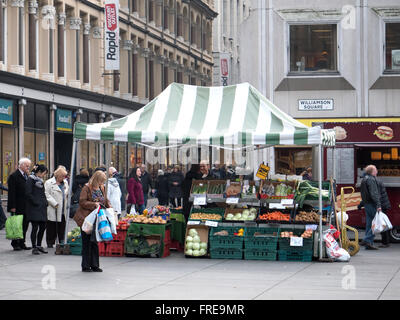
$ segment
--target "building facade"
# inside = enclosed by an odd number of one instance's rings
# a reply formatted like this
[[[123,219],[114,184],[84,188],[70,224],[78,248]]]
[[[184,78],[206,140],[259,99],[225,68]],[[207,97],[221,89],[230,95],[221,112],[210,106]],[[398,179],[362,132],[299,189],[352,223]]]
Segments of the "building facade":
[[[172,82],[199,85],[212,85],[212,22],[216,15],[212,0],[121,0],[119,4],[119,38],[120,70],[112,72],[105,70],[104,51],[104,1],[88,0],[43,1],[3,0],[0,4],[0,133],[1,170],[2,181],[6,182],[8,174],[15,169],[19,157],[27,156],[33,161],[46,164],[52,172],[57,165],[70,166],[72,143],[72,129],[75,121],[98,123],[125,116],[140,108],[153,99]],[[145,161],[145,151],[141,148],[125,143],[112,145],[111,162],[120,171],[126,173],[129,168]],[[89,141],[79,141],[77,152],[77,168],[93,168],[105,162],[105,144]]]
[[[307,1],[289,0],[251,0],[249,18],[244,20],[240,27],[240,82],[248,81],[257,88],[276,105],[293,117],[309,125],[317,122],[322,123],[335,119],[339,121],[360,121],[374,119],[378,122],[387,118],[391,121],[397,121],[400,115],[400,3],[395,0]],[[288,172],[299,170],[312,160],[310,153],[300,149],[295,154],[277,149],[264,152],[260,158],[269,159],[273,171]],[[282,163],[277,163],[277,158],[291,157],[299,159],[299,165],[291,168]]]

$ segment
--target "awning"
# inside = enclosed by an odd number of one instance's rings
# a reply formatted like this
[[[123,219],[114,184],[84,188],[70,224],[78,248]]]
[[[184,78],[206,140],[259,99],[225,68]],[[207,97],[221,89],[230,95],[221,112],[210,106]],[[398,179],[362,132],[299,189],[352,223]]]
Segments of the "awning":
[[[335,130],[324,130],[319,127],[308,127],[286,114],[273,104],[248,83],[244,83],[232,86],[220,87],[204,87],[172,83],[157,97],[141,109],[123,118],[108,122],[94,124],[76,123],[74,129],[74,137],[79,139],[127,142],[142,144],[148,146],[158,147],[191,144],[217,146],[224,148],[229,148],[233,146],[274,145],[335,145]]]

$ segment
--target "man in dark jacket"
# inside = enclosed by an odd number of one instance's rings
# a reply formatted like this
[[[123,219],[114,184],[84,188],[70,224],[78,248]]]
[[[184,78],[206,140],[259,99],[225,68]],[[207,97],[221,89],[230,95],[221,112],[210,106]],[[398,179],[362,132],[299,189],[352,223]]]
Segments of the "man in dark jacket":
[[[141,174],[141,180],[144,196],[144,206],[147,207],[148,194],[149,194],[150,189],[153,189],[151,190],[154,194],[154,190],[152,180],[150,175],[147,171],[146,165],[142,164],[141,167],[142,176]]]
[[[16,240],[12,240],[11,244],[15,251],[22,250],[31,250],[32,248],[25,246],[25,237],[29,222],[26,216],[25,204],[26,202],[25,190],[26,186],[26,181],[28,178],[30,171],[31,161],[27,158],[21,158],[19,161],[18,169],[9,176],[8,181],[8,196],[7,211],[11,213],[11,215],[24,215],[23,224],[23,239]]]
[[[166,206],[168,205],[169,193],[169,186],[168,177],[164,174],[163,170],[158,170],[158,177],[156,183],[155,188],[157,191],[157,196],[159,205]]]
[[[362,244],[365,245],[367,250],[375,250],[379,249],[373,246],[374,239],[374,235],[371,228],[373,220],[377,211],[382,211],[381,198],[376,178],[378,171],[374,165],[370,165],[365,168],[365,175],[361,182],[361,195],[363,204],[364,204],[366,216],[366,225],[365,236],[363,240]]]
[[[202,175],[200,171],[200,166],[197,164],[192,164],[190,169],[186,174],[184,180],[182,184],[183,204],[183,211],[186,221],[188,221],[188,219],[190,212],[193,203],[189,201],[191,188],[192,186],[192,180],[197,180],[201,179]]]

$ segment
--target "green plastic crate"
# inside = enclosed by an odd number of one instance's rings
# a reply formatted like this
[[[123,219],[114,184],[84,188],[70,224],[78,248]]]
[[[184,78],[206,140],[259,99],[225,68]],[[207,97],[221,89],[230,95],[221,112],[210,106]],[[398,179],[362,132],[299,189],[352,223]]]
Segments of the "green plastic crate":
[[[71,255],[81,255],[82,253],[82,245],[81,241],[79,244],[79,242],[75,243],[76,242],[70,242],[72,243],[68,243],[68,244],[70,248]]]
[[[271,250],[249,249],[245,249],[244,252],[244,259],[247,260],[261,260],[276,261],[277,259],[277,250]]]
[[[278,260],[281,261],[296,261],[307,262],[311,262],[313,257],[313,251],[305,250],[307,251],[295,251],[289,250],[291,251],[283,250],[278,250]]]
[[[242,249],[244,242],[244,237],[246,233],[246,227],[231,227],[227,226],[227,227],[220,226],[218,227],[212,227],[209,234],[209,240],[210,248],[221,248]],[[215,236],[212,234],[225,230],[230,234],[227,236]],[[235,236],[234,233],[236,233],[242,228],[244,229],[244,236]]]
[[[210,258],[213,259],[243,259],[243,249],[231,248],[213,248],[215,249],[210,249]]]
[[[260,249],[269,251],[272,250],[277,250],[279,233],[281,228],[273,227],[246,227],[246,235],[244,241],[244,245],[245,249]],[[268,236],[265,237],[261,236],[259,237],[253,235],[257,232]]]
[[[303,238],[303,246],[290,246],[290,237],[288,238],[283,238],[279,236],[278,243],[278,248],[279,250],[292,251],[311,251],[313,250],[314,236],[314,232],[312,238]],[[304,233],[305,229],[305,227],[301,228],[281,228],[279,233],[288,231],[293,233],[294,235],[299,237]]]

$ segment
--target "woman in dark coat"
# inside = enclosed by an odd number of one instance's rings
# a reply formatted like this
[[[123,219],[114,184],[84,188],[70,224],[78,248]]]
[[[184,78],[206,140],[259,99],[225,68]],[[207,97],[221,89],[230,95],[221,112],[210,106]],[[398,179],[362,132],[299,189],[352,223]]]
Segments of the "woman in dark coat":
[[[28,178],[26,184],[26,213],[28,221],[32,224],[31,238],[32,246],[32,254],[36,255],[41,254],[38,252],[47,253],[41,245],[46,227],[47,215],[47,209],[48,203],[46,198],[43,178],[48,171],[45,165],[36,165],[33,170],[32,174]]]
[[[183,202],[183,212],[186,220],[187,222],[193,202],[189,202],[190,192],[192,184],[192,179],[198,180],[202,178],[202,175],[200,171],[200,165],[198,164],[192,164],[191,168],[190,169],[186,174],[186,175],[182,184]]]
[[[168,178],[169,186],[169,195],[171,204],[175,207],[180,207],[181,205],[182,191],[182,185],[184,178],[183,174],[180,171],[178,166],[175,166],[172,173],[170,174]]]
[[[128,195],[127,203],[128,205],[127,212],[129,215],[132,205],[134,205],[137,211],[141,214],[142,214],[145,208],[144,203],[144,195],[140,177],[141,177],[141,170],[139,167],[132,169],[131,173],[130,173],[127,185]]]
[[[158,170],[158,175],[156,183],[157,196],[159,204],[159,205],[166,206],[168,205],[169,193],[169,183],[168,178],[164,173],[162,170]]]

